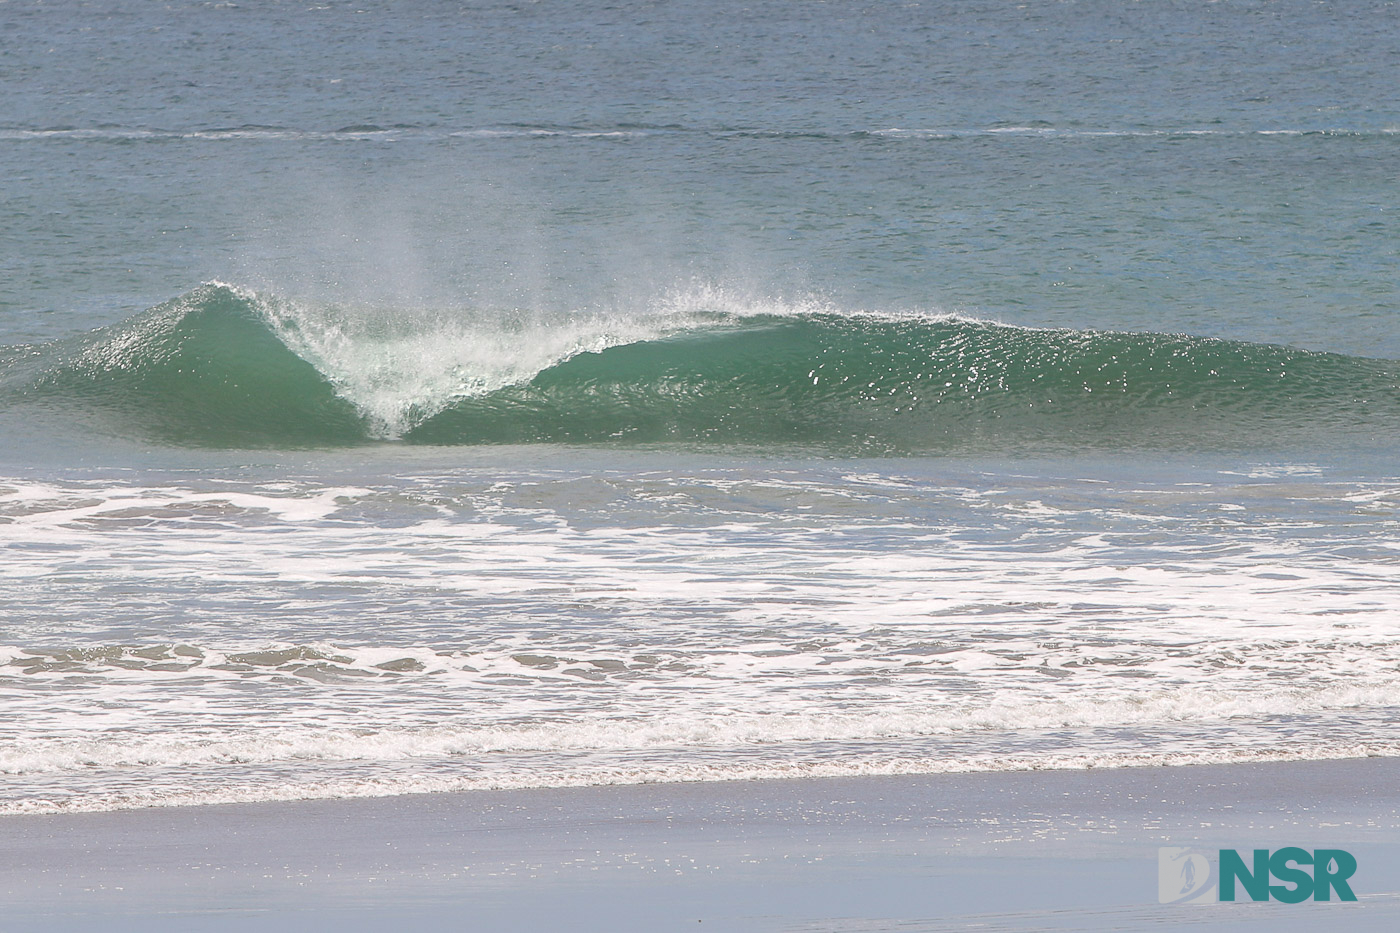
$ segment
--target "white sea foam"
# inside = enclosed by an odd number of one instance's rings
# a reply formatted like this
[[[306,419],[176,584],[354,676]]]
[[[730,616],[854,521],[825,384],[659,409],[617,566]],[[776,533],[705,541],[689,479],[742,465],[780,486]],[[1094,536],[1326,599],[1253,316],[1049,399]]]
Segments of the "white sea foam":
[[[1050,755],[945,755],[903,758],[873,757],[726,763],[669,762],[652,765],[618,764],[589,767],[550,766],[527,770],[449,775],[397,770],[326,779],[307,776],[292,780],[134,782],[124,787],[76,793],[36,793],[17,800],[0,801],[0,815],[88,812],[151,807],[190,806],[324,799],[358,799],[410,794],[716,781],[781,780],[812,778],[1094,769],[1294,761],[1315,761],[1400,755],[1400,743],[1386,741],[1304,747],[1283,744],[1253,748],[1238,745],[1153,752],[1105,752]]]
[[[820,314],[886,320],[942,320],[956,317],[940,312],[895,314],[875,311],[843,310],[817,297],[782,298],[747,294],[699,280],[659,292],[655,299],[635,308],[577,309],[551,312],[520,310],[487,313],[472,308],[392,308],[311,303],[274,297],[218,281],[210,284],[231,290],[258,309],[281,340],[331,382],[342,397],[360,409],[383,438],[397,438],[422,419],[457,401],[525,382],[546,369],[579,354],[670,336],[701,326],[715,327],[716,318],[799,317]],[[120,352],[104,345],[103,353]]]
[[[285,345],[314,365],[344,397],[362,411],[385,437],[398,437],[417,421],[455,401],[526,381],[543,370],[580,353],[597,352],[616,345],[658,338],[692,326],[679,307],[665,305],[630,314],[580,309],[560,315],[519,310],[502,314],[481,314],[468,309],[421,309],[416,313],[399,308],[335,306],[276,299],[240,290],[242,297],[256,303]]]
[[[1240,719],[1374,708],[1392,701],[1400,684],[1398,678],[1366,687],[1272,688],[1251,696],[1202,687],[1119,695],[1090,695],[1064,699],[1034,697],[961,704],[933,698],[910,709],[887,703],[876,709],[842,713],[803,710],[800,701],[786,709],[757,713],[736,709],[716,712],[690,708],[683,700],[636,721],[613,714],[529,724],[471,725],[452,724],[343,731],[325,728],[339,716],[328,710],[325,723],[293,727],[255,726],[225,733],[172,731],[158,734],[95,738],[47,738],[41,741],[20,741],[0,747],[0,773],[13,775],[105,769],[233,763],[241,765],[301,761],[387,761],[528,752],[642,752],[690,749],[736,749],[807,743],[846,743],[1019,730],[1094,729],[1170,724],[1176,727]],[[1348,737],[1349,742],[1364,744],[1364,739]]]
[[[10,716],[0,730],[0,770],[11,776],[0,809],[77,808],[498,786],[987,768],[1215,760],[1394,752],[1387,728],[1400,687],[1399,563],[1392,531],[1400,502],[1395,482],[1327,483],[1305,468],[1273,463],[1212,482],[1122,485],[1086,478],[924,476],[841,467],[595,470],[473,468],[380,481],[251,483],[215,477],[182,486],[15,479],[0,484],[0,577],[13,619],[0,652],[0,695]]]

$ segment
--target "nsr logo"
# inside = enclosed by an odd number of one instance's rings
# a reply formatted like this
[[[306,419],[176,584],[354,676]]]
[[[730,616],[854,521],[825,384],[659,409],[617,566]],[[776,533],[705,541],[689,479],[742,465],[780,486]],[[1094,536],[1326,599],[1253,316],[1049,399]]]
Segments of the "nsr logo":
[[[1248,863],[1238,850],[1223,849],[1214,854],[1197,848],[1159,848],[1159,900],[1163,903],[1237,901],[1241,890],[1252,901],[1276,900],[1287,904],[1306,901],[1357,900],[1348,881],[1357,870],[1357,861],[1349,852],[1339,849],[1318,849],[1311,852],[1294,846],[1276,850],[1254,849]]]

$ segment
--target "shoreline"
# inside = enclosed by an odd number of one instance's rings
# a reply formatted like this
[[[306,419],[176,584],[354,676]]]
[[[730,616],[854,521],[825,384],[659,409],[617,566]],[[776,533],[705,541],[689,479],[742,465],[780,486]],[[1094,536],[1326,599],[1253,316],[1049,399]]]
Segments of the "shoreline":
[[[1344,922],[1348,929],[1393,929],[1400,920],[1400,758],[1369,758],[1099,770],[960,773],[551,788],[11,816],[0,817],[0,910],[12,930],[208,930],[376,929],[392,921],[420,929],[456,927],[533,930],[618,930],[1129,929],[1151,924],[1282,929]],[[1356,903],[1158,905],[1156,847],[1169,845],[1223,848],[1336,847],[1357,855]],[[1319,915],[1319,910],[1348,911],[1345,918]]]
[[[952,755],[865,760],[854,766],[834,761],[772,762],[747,766],[702,764],[686,767],[659,761],[649,767],[634,761],[633,769],[561,767],[519,775],[456,777],[422,771],[357,782],[347,776],[320,781],[237,786],[218,792],[144,794],[132,791],[100,794],[92,792],[71,796],[25,797],[13,790],[0,804],[0,821],[13,816],[50,816],[181,808],[346,801],[447,794],[504,793],[615,787],[703,784],[731,784],[897,777],[922,778],[1018,773],[1023,774],[1088,771],[1144,770],[1343,761],[1400,757],[1400,744],[1374,741],[1317,754],[1317,749],[1291,750],[1266,747],[1226,758],[1217,750],[1193,754],[1181,752],[1085,753],[1044,756],[1005,754],[997,757]]]

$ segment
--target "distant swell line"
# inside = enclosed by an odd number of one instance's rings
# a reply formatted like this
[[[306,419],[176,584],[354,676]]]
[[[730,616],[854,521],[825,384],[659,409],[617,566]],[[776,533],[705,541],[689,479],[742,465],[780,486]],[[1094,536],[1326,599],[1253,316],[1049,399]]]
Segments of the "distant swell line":
[[[978,127],[890,127],[837,130],[759,127],[689,127],[670,125],[563,126],[511,124],[453,128],[399,125],[358,124],[335,128],[319,129],[258,125],[177,129],[117,126],[0,127],[0,141],[18,142],[47,140],[113,142],[224,141],[270,141],[341,142],[349,140],[454,139],[479,141],[564,139],[610,140],[668,136],[691,136],[718,140],[747,139],[901,140],[928,141],[997,138],[1015,139],[1192,138],[1302,137],[1349,139],[1378,139],[1400,136],[1400,127],[1362,128],[1334,127],[1268,127],[1244,129],[1209,127],[1063,127],[1038,125]]]

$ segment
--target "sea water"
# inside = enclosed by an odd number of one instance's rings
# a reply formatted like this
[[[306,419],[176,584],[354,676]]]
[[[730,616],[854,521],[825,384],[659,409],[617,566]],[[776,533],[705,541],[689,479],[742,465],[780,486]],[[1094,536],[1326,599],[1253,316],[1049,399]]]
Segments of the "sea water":
[[[8,0],[0,20],[0,813],[503,787],[1400,755],[1400,318],[1400,13],[1392,3],[1219,2],[847,3],[91,3]]]

